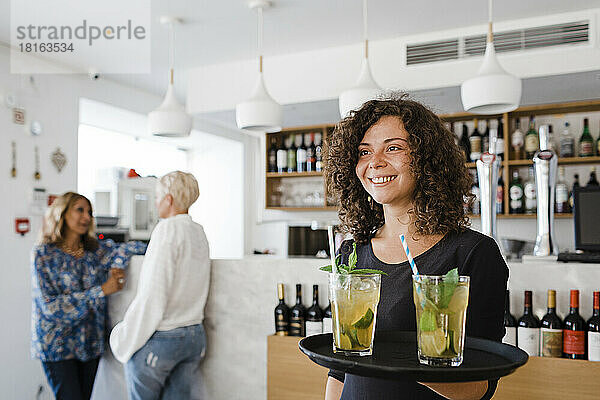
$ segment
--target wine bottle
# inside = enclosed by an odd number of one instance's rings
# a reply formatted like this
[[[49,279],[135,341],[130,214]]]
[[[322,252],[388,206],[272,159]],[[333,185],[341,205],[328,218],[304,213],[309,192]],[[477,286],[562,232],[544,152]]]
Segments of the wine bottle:
[[[556,203],[555,211],[558,213],[570,213],[569,200],[569,189],[565,181],[565,169],[562,165],[559,168],[559,176],[558,180],[556,184],[555,193],[555,205]]]
[[[485,125],[486,127],[482,136],[482,153],[489,152],[490,131],[490,122],[487,120],[485,120]]]
[[[280,146],[277,151],[276,158],[277,156],[277,171],[278,173],[282,173],[287,172],[287,150],[284,137],[281,137]]]
[[[318,285],[313,285],[313,302],[311,307],[307,309],[306,318],[306,336],[309,336],[323,333],[323,312],[319,305],[318,300]]]
[[[563,328],[561,319],[556,313],[556,290],[548,290],[548,295],[547,312],[541,320],[540,337],[540,356],[547,357],[555,357],[560,358],[562,357],[563,335],[562,328]]]
[[[588,359],[591,361],[600,361],[600,291],[594,291],[593,294],[593,314],[591,318],[587,321],[588,339]]]
[[[271,137],[270,142],[270,147],[268,151],[268,172],[277,172],[277,152],[276,139],[275,137]]]
[[[524,203],[523,186],[520,180],[519,175],[517,170],[513,170],[513,179],[510,184],[509,193],[510,202],[509,203],[509,210],[510,214],[520,214],[524,212]]]
[[[517,338],[518,347],[525,351],[530,356],[539,356],[539,349],[540,323],[538,318],[532,312],[532,291],[525,291],[524,304],[524,314],[518,319]]]
[[[304,139],[304,134],[296,135],[296,144],[297,148],[296,155],[296,162],[297,166],[296,168],[297,172],[307,172],[307,150]]]
[[[332,333],[332,319],[331,302],[329,302],[328,307],[324,310],[323,327],[323,333]]]
[[[476,172],[473,177],[473,183],[471,188],[471,192],[474,196],[472,206],[471,213],[474,215],[478,215],[481,213],[480,200],[480,189],[478,183],[478,176]]]
[[[296,303],[291,310],[289,330],[289,336],[305,336],[305,326],[306,310],[302,302],[302,293],[301,284],[296,284]]]
[[[314,137],[314,133],[310,133],[310,143],[308,147],[307,148],[307,166],[306,170],[309,172],[313,172],[317,169],[316,168],[315,162],[316,164],[315,148]]]
[[[496,153],[501,161],[504,159],[504,125],[502,119],[502,117],[498,117],[497,122],[497,132]]]
[[[574,194],[578,187],[579,188],[580,187],[579,180],[579,176],[578,174],[574,174],[574,180],[571,192],[570,191],[569,202],[569,206],[572,211],[574,208]]]
[[[290,317],[290,308],[286,305],[284,297],[284,288],[283,283],[278,283],[277,287],[278,289],[278,297],[279,301],[278,305],[274,308],[275,323],[275,327],[276,335],[283,336],[287,336],[289,327]]]
[[[590,170],[590,176],[588,181],[586,185],[586,187],[595,186],[599,186],[599,183],[596,176],[596,171],[595,167],[591,167]]]
[[[460,142],[459,142],[461,150],[465,158],[465,162],[471,161],[470,160],[470,142],[468,132],[468,128],[467,126],[464,122],[462,125],[462,133],[460,138]]]
[[[321,134],[317,133],[315,136],[315,171],[319,172],[322,171],[322,149]]]
[[[513,346],[517,346],[517,322],[514,316],[510,312],[510,301],[509,290],[506,290],[505,299],[504,325],[505,329],[505,334],[502,340],[503,343],[509,344]]]
[[[514,151],[514,157],[517,161],[524,158],[523,150],[525,137],[524,133],[520,129],[520,120],[518,117],[515,121],[515,130],[511,136],[511,145]]]
[[[535,120],[532,114],[529,121],[529,129],[525,136],[525,151],[527,159],[532,159],[535,154],[539,148],[539,139],[538,134],[535,128]]]
[[[593,150],[594,142],[589,130],[589,122],[588,118],[584,118],[584,126],[582,134],[579,141],[579,157],[587,157],[595,155]]]
[[[536,184],[534,172],[534,168],[530,166],[528,174],[528,179],[524,185],[525,209],[525,214],[537,214],[537,203]]]
[[[291,133],[290,138],[290,145],[287,150],[287,172],[291,173],[296,171],[297,164],[296,161],[296,153],[297,149],[295,143],[295,135]]]
[[[500,176],[498,182],[496,196],[496,213],[499,214],[503,214],[504,212],[504,181],[502,177],[503,176]]]
[[[570,290],[570,313],[564,318],[563,341],[563,357],[571,359],[586,359],[586,348],[585,344],[586,326],[584,319],[579,314],[579,290]]]
[[[475,161],[479,160],[482,152],[482,136],[478,130],[478,121],[476,118],[474,121],[474,129],[469,138],[470,144],[470,160]]]

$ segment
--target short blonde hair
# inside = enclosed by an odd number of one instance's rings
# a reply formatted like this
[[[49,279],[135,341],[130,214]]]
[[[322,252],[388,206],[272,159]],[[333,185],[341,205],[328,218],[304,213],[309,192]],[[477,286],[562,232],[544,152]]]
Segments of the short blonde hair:
[[[74,205],[76,201],[83,199],[88,203],[91,212],[92,208],[91,202],[84,196],[74,192],[67,192],[56,198],[46,212],[41,232],[40,231],[39,243],[44,244],[55,244],[60,246],[63,242],[66,228],[65,219],[65,215],[70,208]],[[92,215],[92,219],[86,234],[82,235],[81,239],[85,250],[94,251],[98,248],[98,243],[94,231],[94,221]]]
[[[180,210],[186,210],[199,198],[199,191],[198,182],[192,174],[180,171],[173,171],[160,178],[157,185],[157,191],[161,199],[168,194],[172,194],[175,207]]]

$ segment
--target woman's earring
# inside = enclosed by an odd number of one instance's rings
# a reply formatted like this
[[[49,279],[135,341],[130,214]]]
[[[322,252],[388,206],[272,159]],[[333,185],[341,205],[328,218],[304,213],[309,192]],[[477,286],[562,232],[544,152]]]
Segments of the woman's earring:
[[[373,198],[372,200],[371,196],[368,196],[367,200],[371,209],[373,209]]]

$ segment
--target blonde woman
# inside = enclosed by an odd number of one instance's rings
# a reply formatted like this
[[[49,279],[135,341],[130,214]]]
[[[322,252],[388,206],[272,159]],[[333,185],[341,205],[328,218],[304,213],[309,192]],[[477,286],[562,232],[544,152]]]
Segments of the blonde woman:
[[[188,209],[199,197],[198,183],[192,174],[176,171],[163,176],[157,184],[157,205],[160,221],[154,229],[141,270],[136,296],[124,316],[124,320],[115,326],[110,337],[110,344],[115,358],[125,364],[127,385],[130,400],[167,399],[202,399],[201,377],[198,369],[205,353],[206,338],[203,326],[204,309],[208,293],[210,277],[210,264],[208,243],[202,226],[194,222],[188,214]]]
[[[67,192],[56,199],[47,211],[39,243],[32,251],[32,356],[41,360],[47,379],[57,399],[90,399],[99,359],[104,350],[105,323],[107,315],[107,296],[122,289],[125,277],[124,269],[131,254],[143,254],[146,247],[144,243],[134,242],[116,245],[113,241],[98,241],[95,237],[91,203],[86,197],[72,192]]]

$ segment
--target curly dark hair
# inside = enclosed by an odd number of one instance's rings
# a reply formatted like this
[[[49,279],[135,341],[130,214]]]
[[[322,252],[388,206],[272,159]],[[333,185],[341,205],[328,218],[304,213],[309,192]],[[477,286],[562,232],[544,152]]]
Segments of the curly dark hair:
[[[408,98],[407,94],[394,94],[382,99],[369,101],[338,123],[333,132],[327,138],[324,158],[326,179],[328,191],[339,204],[338,212],[343,231],[351,233],[358,244],[365,244],[384,223],[383,207],[371,199],[354,171],[358,161],[358,147],[367,130],[385,116],[395,116],[401,120],[408,134],[408,142],[410,150],[410,170],[415,179],[414,200],[414,207],[409,213],[414,217],[417,233],[425,235],[464,231],[470,224],[463,205],[465,197],[471,199],[470,189],[472,181],[463,156],[455,142],[452,133],[446,129],[441,119],[425,106]]]

